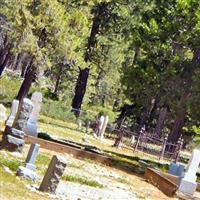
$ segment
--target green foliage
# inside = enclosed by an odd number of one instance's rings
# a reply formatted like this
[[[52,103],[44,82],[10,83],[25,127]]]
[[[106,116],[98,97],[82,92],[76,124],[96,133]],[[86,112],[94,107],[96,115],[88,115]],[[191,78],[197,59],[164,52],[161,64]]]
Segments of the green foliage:
[[[15,172],[16,172],[20,165],[22,165],[22,162],[18,161],[20,160],[14,159],[8,159],[6,158],[2,155],[0,155],[0,164],[5,166],[9,168],[11,170]]]
[[[12,101],[15,97],[17,95],[17,91],[19,90],[21,84],[21,80],[19,78],[15,77],[3,76],[4,77],[0,78],[0,102],[2,103],[6,103],[4,104],[8,103],[12,102]]]
[[[79,183],[85,185],[87,185],[93,187],[99,188],[103,188],[104,186],[96,181],[87,179],[87,178],[77,176],[67,175],[62,178],[67,181]]]

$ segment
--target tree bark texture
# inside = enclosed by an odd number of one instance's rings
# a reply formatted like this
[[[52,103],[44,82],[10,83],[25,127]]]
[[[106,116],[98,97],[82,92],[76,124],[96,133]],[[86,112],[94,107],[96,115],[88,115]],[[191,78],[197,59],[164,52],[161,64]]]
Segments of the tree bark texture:
[[[17,96],[16,99],[20,101],[21,103],[21,100],[27,96],[30,88],[31,88],[32,83],[36,80],[37,72],[36,68],[33,63],[33,59],[34,61],[33,57],[26,72],[26,74],[21,86]]]
[[[166,119],[168,113],[168,109],[167,107],[163,107],[160,109],[159,116],[155,129],[156,136],[157,135],[161,137],[162,136],[162,132],[164,125],[164,123]]]
[[[75,90],[75,94],[72,102],[72,109],[73,109],[76,116],[78,117],[80,114],[81,107],[84,95],[85,95],[87,84],[89,73],[89,68],[84,68],[86,69],[80,69],[79,74],[77,81]]]
[[[180,100],[176,114],[176,116],[172,130],[168,137],[167,142],[176,143],[177,143],[179,139],[182,134],[182,129],[184,125],[186,116],[186,103],[189,96],[189,94],[184,94],[181,98],[181,100]]]

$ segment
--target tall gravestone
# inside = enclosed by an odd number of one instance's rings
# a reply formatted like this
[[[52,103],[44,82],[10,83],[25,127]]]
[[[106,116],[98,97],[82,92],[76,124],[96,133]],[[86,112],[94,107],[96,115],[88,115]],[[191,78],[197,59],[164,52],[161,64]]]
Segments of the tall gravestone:
[[[99,130],[98,135],[100,138],[100,136],[102,129],[105,118],[104,116],[101,116],[99,120]]]
[[[42,93],[38,92],[34,92],[32,95],[31,100],[33,104],[33,108],[31,113],[30,116],[30,117],[27,123],[27,134],[37,137],[38,135],[38,123],[39,113],[41,109],[42,99]]]
[[[196,190],[197,186],[197,181],[196,183],[197,178],[196,174],[200,163],[200,150],[194,149],[192,155],[190,159],[187,167],[186,170],[185,176],[181,180],[179,188],[179,191],[190,195],[193,195]]]
[[[13,124],[18,110],[19,105],[19,101],[17,100],[13,100],[12,104],[11,113],[6,122],[6,125],[12,127]]]
[[[100,139],[103,139],[104,138],[104,134],[108,123],[109,118],[110,117],[106,116],[105,115],[103,123],[102,128],[100,131]]]
[[[32,144],[29,150],[26,160],[26,165],[25,167],[21,166],[18,168],[17,175],[20,176],[24,177],[25,178],[33,180],[33,181],[37,179],[37,174],[35,173],[36,165],[35,167],[35,162],[39,152],[40,145],[38,144]]]
[[[26,98],[24,98],[21,104],[18,112],[13,125],[13,128],[20,130],[25,132],[27,129],[27,123],[33,108],[33,104],[30,99]]]
[[[39,189],[41,191],[53,193],[55,193],[56,189],[63,174],[67,163],[66,163],[65,159],[59,156],[56,156],[54,155],[50,163],[47,171],[43,179]]]
[[[25,144],[24,138],[26,127],[27,129],[27,122],[29,118],[30,114],[32,110],[33,106],[32,102],[29,99],[25,98],[24,98],[18,111],[17,115],[13,124],[12,128],[8,126],[6,127],[3,138],[2,147],[7,149],[10,151],[22,151]]]

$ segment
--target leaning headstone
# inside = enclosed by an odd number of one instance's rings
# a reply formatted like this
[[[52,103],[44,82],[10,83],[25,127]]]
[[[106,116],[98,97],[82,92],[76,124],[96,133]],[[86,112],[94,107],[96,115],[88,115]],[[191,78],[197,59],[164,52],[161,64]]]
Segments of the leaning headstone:
[[[25,177],[23,178],[29,179],[35,181],[37,179],[37,175],[35,171],[36,168],[35,163],[37,157],[39,152],[40,145],[38,144],[32,144],[28,153],[28,155],[26,161],[26,165],[25,167],[21,166],[18,168],[17,175],[20,176]]]
[[[190,195],[193,195],[196,190],[197,186],[197,182],[196,181],[197,177],[196,175],[200,162],[200,150],[194,149],[192,155],[190,159],[187,167],[186,170],[185,176],[181,180],[179,188],[179,191]]]
[[[33,108],[33,104],[30,99],[26,98],[24,98],[18,112],[15,120],[13,126],[13,128],[15,128],[19,130],[21,130],[25,132],[27,129],[27,122],[29,118]]]
[[[13,100],[12,104],[11,113],[6,122],[6,125],[12,127],[14,121],[18,110],[19,105],[19,101],[17,100]]]
[[[40,186],[39,190],[42,191],[53,193],[55,193],[56,189],[63,174],[67,163],[66,163],[65,159],[59,156],[56,156],[54,155],[50,163],[47,171]]]
[[[30,135],[37,137],[38,135],[38,123],[39,113],[41,109],[42,99],[42,93],[38,92],[34,92],[32,95],[31,100],[33,104],[33,108],[27,123],[27,134]]]
[[[108,123],[109,118],[110,117],[106,116],[104,118],[102,129],[100,131],[100,139],[102,140],[104,138],[104,134]]]

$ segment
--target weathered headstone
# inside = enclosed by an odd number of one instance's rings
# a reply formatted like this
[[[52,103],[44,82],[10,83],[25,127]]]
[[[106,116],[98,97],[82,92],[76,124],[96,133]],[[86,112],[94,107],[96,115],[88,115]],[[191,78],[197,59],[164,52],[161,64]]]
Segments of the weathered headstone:
[[[179,191],[190,195],[193,195],[196,190],[197,186],[196,180],[197,178],[196,174],[200,163],[200,150],[194,149],[192,155],[190,159],[187,167],[186,170],[185,176],[181,180],[179,188]]]
[[[38,123],[39,113],[41,108],[42,100],[42,93],[38,92],[34,92],[32,95],[31,100],[33,104],[33,108],[27,123],[27,134],[37,137],[38,135]]]
[[[40,186],[39,190],[42,191],[53,193],[55,193],[56,189],[61,178],[64,172],[65,168],[67,164],[67,163],[64,158],[60,157],[61,156],[56,156],[54,155],[50,163],[47,171]]]
[[[4,130],[3,129],[5,125],[5,122],[7,118],[6,111],[7,110],[2,103],[1,105],[0,103],[0,130]]]
[[[39,151],[40,145],[38,144],[32,144],[28,153],[26,160],[26,168],[28,168],[32,170],[35,170],[36,169],[35,162],[37,157],[39,153]]]
[[[3,140],[2,144],[2,148],[6,148],[7,149],[10,151],[22,151],[25,144],[24,138],[24,134],[27,126],[27,122],[28,120],[33,107],[33,105],[31,101],[29,99],[25,98],[24,98],[21,104],[14,122],[12,128],[10,126],[6,126],[6,128],[4,132]]]
[[[33,181],[37,179],[37,174],[35,173],[36,165],[35,167],[35,162],[39,152],[40,145],[38,144],[32,144],[28,153],[26,161],[26,165],[25,167],[21,166],[18,168],[17,175],[20,176],[24,177],[25,178],[33,180]]]
[[[6,122],[6,125],[12,127],[14,121],[18,110],[19,105],[19,101],[17,100],[13,100],[12,104],[11,113]]]
[[[21,152],[25,144],[24,137],[24,132],[10,127],[8,126],[7,125],[6,131],[6,135],[3,137],[2,148],[4,148],[12,152],[14,151],[18,151]]]
[[[100,138],[101,134],[100,136],[102,129],[105,118],[104,116],[101,116],[99,120],[99,130],[98,135]]]
[[[102,128],[100,131],[100,139],[102,140],[104,138],[104,134],[108,123],[109,118],[110,117],[106,116],[105,115],[103,123]]]
[[[6,111],[7,109],[2,105],[4,104],[0,104],[0,121],[3,125],[4,124],[7,118]]]
[[[19,130],[21,130],[25,132],[27,129],[27,122],[29,118],[33,108],[33,103],[28,98],[24,98],[18,112],[15,120],[13,124],[13,128],[15,128]]]

